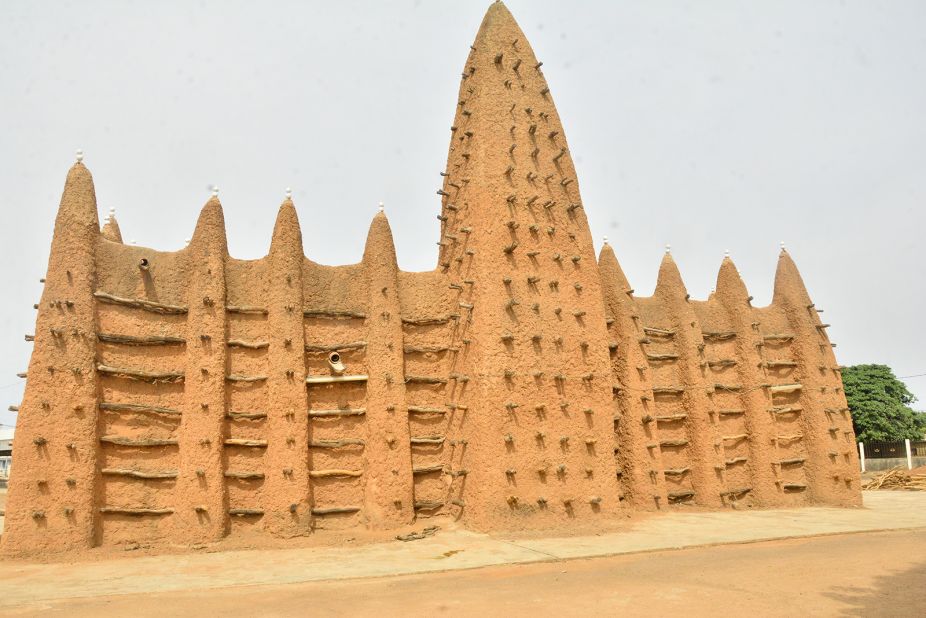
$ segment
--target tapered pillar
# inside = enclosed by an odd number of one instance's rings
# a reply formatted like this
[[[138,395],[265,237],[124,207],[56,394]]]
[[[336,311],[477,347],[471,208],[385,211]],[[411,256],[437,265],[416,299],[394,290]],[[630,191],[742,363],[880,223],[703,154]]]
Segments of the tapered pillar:
[[[308,463],[308,416],[306,412],[304,332],[303,323],[303,269],[304,257],[301,231],[293,202],[287,198],[279,209],[269,255],[270,293],[268,300],[268,328],[270,335],[268,355],[268,385],[267,430],[268,444],[266,456],[266,486],[264,510],[264,524],[274,535],[289,536],[310,533],[312,520]]]
[[[692,485],[695,491],[694,502],[706,506],[717,506],[721,505],[722,479],[719,472],[724,467],[721,452],[721,437],[717,433],[711,413],[714,406],[708,394],[715,386],[706,381],[700,370],[702,359],[700,344],[704,339],[697,318],[688,300],[688,294],[677,267],[671,255],[667,251],[660,267],[654,298],[664,309],[670,322],[668,326],[674,330],[678,356],[677,364],[679,384],[668,386],[682,388],[681,404],[687,415],[688,430],[691,452],[691,469]]]
[[[16,463],[12,468],[2,540],[4,553],[13,554],[90,548],[95,542],[95,526],[98,516],[94,503],[98,446],[97,376],[95,367],[96,329],[93,291],[95,287],[95,247],[99,234],[96,201],[91,173],[78,161],[69,172],[57,216],[47,272],[35,328],[35,346],[29,363],[25,395],[21,404],[16,436]]]
[[[367,418],[369,439],[364,450],[367,460],[364,488],[365,513],[372,528],[381,528],[406,524],[414,518],[410,440],[406,399],[403,354],[403,335],[398,290],[398,268],[391,230],[385,214],[379,213],[374,218],[368,234],[363,261],[368,290],[367,353],[368,378],[367,385]]]
[[[218,198],[214,197],[207,202],[201,213],[191,242],[186,250],[190,253],[189,270],[186,377],[179,443],[180,453],[180,466],[176,492],[175,516],[179,521],[177,537],[188,542],[216,541],[226,533],[228,520],[222,457],[226,408],[225,385],[226,371],[226,294],[225,267],[227,248],[223,213]]]
[[[736,373],[743,388],[740,398],[743,406],[745,428],[749,438],[749,455],[746,464],[751,479],[750,494],[760,505],[768,506],[780,503],[780,488],[776,486],[774,449],[769,448],[770,442],[777,433],[769,411],[770,405],[765,384],[767,380],[760,366],[762,360],[757,351],[756,341],[759,334],[752,328],[755,319],[748,292],[732,260],[727,256],[723,261],[717,278],[715,299],[723,308],[735,334],[733,343],[736,361]],[[727,490],[739,489],[728,485]]]
[[[120,227],[114,215],[111,211],[101,230],[101,236],[110,241],[122,244],[123,241]]]
[[[829,341],[821,332],[821,325],[802,279],[790,255],[783,249],[780,254],[775,280],[773,307],[784,313],[793,335],[792,351],[801,385],[799,402],[803,410],[802,416],[803,442],[808,456],[804,466],[809,485],[808,490],[814,500],[827,503],[856,505],[862,503],[857,482],[853,488],[851,481],[856,480],[859,472],[847,469],[854,461],[855,438],[851,428],[830,430],[832,423],[826,412],[825,397],[836,388],[827,378],[827,362],[835,364]],[[839,400],[844,401],[840,383]]]
[[[641,333],[638,323],[639,314],[632,296],[633,292],[610,245],[605,244],[600,253],[599,264],[606,307],[613,321],[609,326],[611,337],[609,344],[614,379],[616,452],[618,475],[626,492],[625,500],[634,508],[655,509],[667,503],[666,491],[663,475],[651,471],[663,470],[659,448],[647,448],[648,444],[658,441],[658,428],[656,423],[644,423],[642,419],[648,413],[640,396],[652,387],[637,368],[646,365],[646,356],[640,345]]]
[[[546,80],[527,39],[503,3],[490,5],[465,65],[441,196],[443,200],[439,268],[450,275],[448,282],[468,287],[460,324],[470,342],[456,372],[465,372],[466,388],[454,404],[467,407],[458,442],[466,441],[460,465],[468,471],[462,493],[464,519],[476,528],[519,527],[528,517],[534,525],[557,525],[563,521],[602,519],[621,510],[613,453],[613,401],[604,304],[595,253],[567,141]]]

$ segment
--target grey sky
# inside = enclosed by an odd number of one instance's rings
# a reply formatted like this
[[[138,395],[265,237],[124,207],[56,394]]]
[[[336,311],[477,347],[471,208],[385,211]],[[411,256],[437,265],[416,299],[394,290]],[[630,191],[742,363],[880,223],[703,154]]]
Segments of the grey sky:
[[[429,270],[436,262],[439,171],[444,167],[460,72],[488,2],[230,2],[40,2],[3,0],[0,10],[0,197],[7,223],[2,228],[0,335],[6,351],[0,360],[0,401],[18,404],[23,387],[13,374],[25,370],[31,349],[22,334],[32,332],[58,199],[76,147],[94,175],[101,216],[113,205],[126,239],[167,251],[181,248],[213,183],[220,186],[232,255],[259,258],[268,250],[274,217],[285,187],[293,188],[308,257],[325,264],[357,263],[376,203],[385,200],[403,270]],[[920,324],[926,299],[923,275],[926,176],[926,3],[919,1],[654,2],[650,0],[601,2],[512,0],[507,3],[540,58],[564,123],[596,244],[607,234],[638,295],[651,293],[664,243],[669,243],[694,298],[709,294],[724,250],[729,248],[758,306],[769,303],[779,240],[786,241],[818,306],[823,307],[840,363],[889,363],[901,376],[926,372],[926,338]],[[926,402],[926,376],[907,383]],[[15,423],[15,415],[3,412],[0,423]]]

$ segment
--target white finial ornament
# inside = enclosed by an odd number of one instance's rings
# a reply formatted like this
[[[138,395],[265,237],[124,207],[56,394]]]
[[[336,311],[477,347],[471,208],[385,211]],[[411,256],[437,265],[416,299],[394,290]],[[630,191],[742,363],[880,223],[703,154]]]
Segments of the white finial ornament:
[[[286,199],[291,199],[292,197],[292,189],[288,187],[285,189],[285,193]]]
[[[665,250],[666,254],[670,254],[671,252],[671,246],[670,244],[666,244],[665,246]]]
[[[730,253],[729,249],[728,249],[724,251],[724,256],[725,258],[729,258],[730,257]]]
[[[76,153],[76,161],[78,162],[82,162],[84,157],[84,154],[82,149],[77,149],[75,155]]]
[[[219,187],[214,185],[211,193],[213,197],[217,197],[219,192]]]
[[[384,212],[384,202],[380,201],[378,205],[379,212],[382,213]]]
[[[606,246],[608,243],[608,238],[607,236],[603,236],[603,242]]]
[[[786,248],[785,243],[784,241],[780,241],[780,249],[783,251],[785,251]]]

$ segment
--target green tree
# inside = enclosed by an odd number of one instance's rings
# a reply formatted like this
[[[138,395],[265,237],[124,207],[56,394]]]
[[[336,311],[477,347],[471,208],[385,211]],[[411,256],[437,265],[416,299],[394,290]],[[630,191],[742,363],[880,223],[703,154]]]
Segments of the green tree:
[[[915,411],[910,406],[916,399],[903,382],[899,380],[888,366],[873,364],[847,366],[842,372],[843,384],[857,439],[862,442],[875,441],[893,441],[905,439],[922,439],[926,430],[926,414]]]

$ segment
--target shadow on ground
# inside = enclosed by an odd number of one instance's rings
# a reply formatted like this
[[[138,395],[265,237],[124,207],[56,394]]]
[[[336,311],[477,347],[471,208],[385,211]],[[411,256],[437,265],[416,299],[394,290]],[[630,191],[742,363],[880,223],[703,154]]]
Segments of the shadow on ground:
[[[849,606],[840,613],[844,616],[860,616],[867,617],[905,615],[902,611],[898,613],[898,608],[914,608],[919,607],[922,615],[926,614],[926,557],[909,568],[876,576],[872,586],[861,587],[834,587],[822,595]]]

